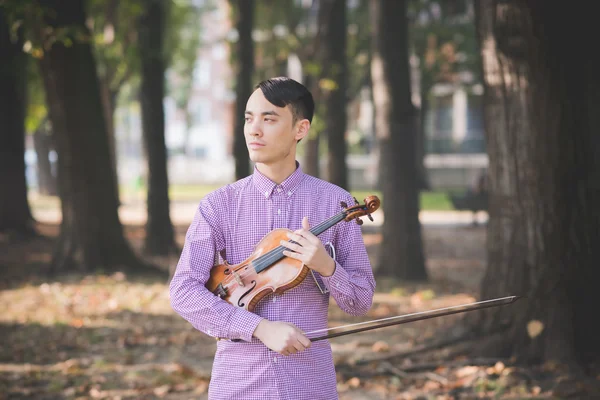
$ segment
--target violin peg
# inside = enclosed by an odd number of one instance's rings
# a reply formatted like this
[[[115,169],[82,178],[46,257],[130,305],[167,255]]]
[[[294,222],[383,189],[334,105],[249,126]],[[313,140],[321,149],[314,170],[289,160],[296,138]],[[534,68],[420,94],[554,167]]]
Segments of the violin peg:
[[[360,218],[356,218],[356,221],[359,226],[363,224],[363,222]]]
[[[370,215],[372,214],[368,214],[368,217],[371,222],[375,221],[374,220],[372,216]]]
[[[357,197],[353,197],[353,198],[355,202],[355,204],[357,204],[358,206],[359,203],[357,199],[355,198]]]
[[[347,208],[347,203],[346,203],[343,201],[341,201],[341,205],[343,208]]]

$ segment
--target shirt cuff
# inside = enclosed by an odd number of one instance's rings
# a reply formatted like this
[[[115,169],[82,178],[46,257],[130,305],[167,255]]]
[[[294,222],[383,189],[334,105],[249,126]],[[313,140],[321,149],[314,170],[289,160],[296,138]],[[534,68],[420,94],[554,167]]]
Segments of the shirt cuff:
[[[242,309],[237,309],[233,315],[230,322],[227,337],[231,339],[241,339],[247,342],[252,342],[253,334],[258,325],[264,318],[246,310]]]
[[[333,288],[338,290],[344,285],[348,282],[349,278],[347,271],[341,267],[341,266],[338,262],[334,260],[335,262],[335,268],[334,272],[331,276],[327,277],[321,275],[321,278],[324,284],[329,291]]]

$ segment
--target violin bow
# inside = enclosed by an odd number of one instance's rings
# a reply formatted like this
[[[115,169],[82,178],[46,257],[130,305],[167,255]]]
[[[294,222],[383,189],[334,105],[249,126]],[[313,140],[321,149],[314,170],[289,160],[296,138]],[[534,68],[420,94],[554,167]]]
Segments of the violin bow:
[[[454,306],[403,315],[396,316],[352,324],[326,329],[316,330],[305,334],[313,342],[326,339],[379,328],[394,325],[401,324],[464,312],[505,305],[512,304],[523,296],[508,296],[505,297]],[[311,338],[309,337],[316,334],[321,334]]]

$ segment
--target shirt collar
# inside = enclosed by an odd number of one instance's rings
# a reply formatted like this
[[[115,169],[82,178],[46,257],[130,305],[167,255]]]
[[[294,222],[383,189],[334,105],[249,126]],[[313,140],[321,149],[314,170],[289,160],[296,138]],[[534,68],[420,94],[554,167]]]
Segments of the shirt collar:
[[[298,187],[304,176],[302,169],[298,161],[296,161],[296,170],[280,184],[278,185],[260,172],[255,165],[252,177],[253,184],[262,194],[267,199],[272,195],[275,190],[285,193],[288,197],[292,195]]]

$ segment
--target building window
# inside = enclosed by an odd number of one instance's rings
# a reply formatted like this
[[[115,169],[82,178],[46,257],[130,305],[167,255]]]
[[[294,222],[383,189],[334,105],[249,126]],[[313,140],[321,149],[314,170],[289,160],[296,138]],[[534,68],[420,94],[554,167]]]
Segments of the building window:
[[[210,63],[205,60],[198,60],[195,67],[194,72],[194,85],[199,88],[204,88],[208,87],[210,82],[211,76]]]

